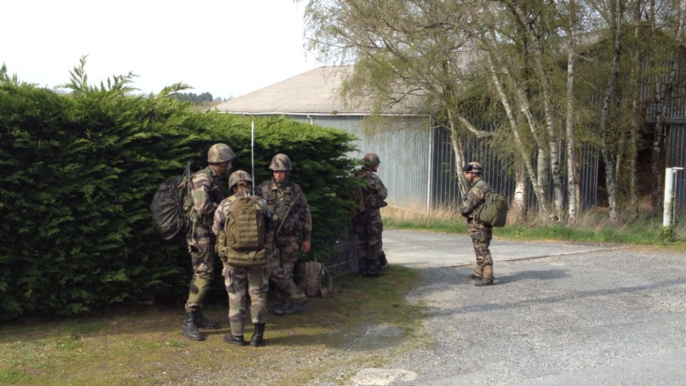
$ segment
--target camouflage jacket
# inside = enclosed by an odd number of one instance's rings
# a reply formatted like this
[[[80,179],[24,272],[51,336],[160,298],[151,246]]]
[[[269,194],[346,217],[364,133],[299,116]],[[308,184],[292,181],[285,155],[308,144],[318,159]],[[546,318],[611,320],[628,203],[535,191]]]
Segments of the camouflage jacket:
[[[218,204],[225,198],[221,186],[221,176],[220,178],[209,165],[208,167],[195,173],[191,177],[191,194],[193,202],[193,206],[189,217],[194,224],[201,225],[209,228],[212,224],[213,217]]]
[[[275,236],[296,236],[301,235],[304,241],[311,241],[312,225],[311,213],[304,193],[299,185],[288,180],[282,183],[278,183],[272,179],[271,181],[265,182],[258,186],[257,193],[267,201],[269,211],[273,214],[275,230],[279,233]]]
[[[462,215],[467,218],[470,224],[479,222],[475,220],[475,216],[478,210],[483,204],[485,199],[486,193],[494,191],[483,179],[480,179],[472,184],[471,188],[467,194],[466,198],[462,203],[459,208]]]
[[[380,208],[387,205],[385,201],[388,195],[387,189],[377,174],[362,166],[355,174],[355,177],[363,179],[367,182],[367,187],[363,188],[362,192],[364,204],[364,210],[357,215],[356,218],[358,220],[376,218],[380,218]]]

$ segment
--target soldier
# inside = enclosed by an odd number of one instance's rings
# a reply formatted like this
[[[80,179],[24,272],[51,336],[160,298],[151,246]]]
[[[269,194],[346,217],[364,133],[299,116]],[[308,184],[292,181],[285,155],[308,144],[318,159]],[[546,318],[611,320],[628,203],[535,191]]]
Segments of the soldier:
[[[193,275],[190,285],[189,296],[185,306],[187,314],[182,329],[183,334],[189,339],[198,341],[204,338],[197,328],[203,328],[214,329],[219,328],[218,322],[209,320],[202,315],[201,309],[203,300],[212,280],[215,254],[214,248],[215,240],[210,230],[215,210],[224,197],[221,188],[221,176],[227,175],[232,166],[232,160],[236,157],[232,149],[227,144],[219,143],[212,146],[208,152],[208,167],[191,175],[191,193],[193,204],[189,215],[192,225],[186,236],[187,245],[192,259]]]
[[[493,270],[493,262],[489,249],[489,245],[492,238],[492,226],[480,222],[477,218],[478,209],[484,204],[486,193],[494,191],[484,180],[481,179],[482,167],[479,162],[469,162],[463,169],[465,176],[470,183],[471,187],[465,199],[460,207],[460,212],[467,219],[476,256],[476,267],[469,278],[473,280],[479,280],[474,284],[477,286],[485,286],[492,285],[494,281]]]
[[[223,200],[215,212],[212,230],[217,237],[216,249],[222,260],[225,284],[229,299],[229,317],[231,328],[231,333],[223,337],[225,342],[240,346],[245,345],[244,332],[248,295],[250,299],[250,312],[254,328],[254,332],[251,338],[250,345],[259,347],[263,342],[267,311],[267,295],[269,287],[269,278],[267,264],[268,259],[274,260],[273,249],[274,234],[271,214],[268,210],[266,201],[260,198],[253,197],[248,204],[257,208],[264,219],[264,229],[265,241],[263,249],[255,252],[255,256],[262,256],[261,260],[256,258],[248,264],[232,255],[225,246],[225,240],[228,236],[225,232],[225,225],[230,215],[230,209],[232,204],[236,205],[237,200],[242,197],[250,197],[250,192],[252,188],[252,180],[246,172],[240,170],[233,173],[229,180],[229,188],[234,192],[233,196]],[[244,235],[252,231],[259,234],[259,230],[241,229]],[[237,223],[245,226],[246,222]]]
[[[298,251],[309,252],[311,245],[312,222],[308,204],[305,196],[300,186],[290,180],[289,176],[292,169],[289,157],[284,154],[277,154],[272,159],[269,168],[272,173],[272,180],[261,184],[258,188],[258,193],[267,201],[270,212],[273,213],[276,230],[275,237],[275,254],[278,260],[270,264],[270,279],[276,287],[276,299],[273,310],[274,315],[292,314],[303,308],[307,302],[307,297],[297,286],[293,280],[294,265],[298,258]],[[303,240],[302,245],[299,249],[298,242],[300,236]],[[290,306],[285,305],[290,300]]]
[[[354,219],[354,224],[357,237],[357,247],[359,272],[365,277],[372,277],[383,276],[380,258],[382,246],[382,237],[383,224],[381,219],[380,208],[386,206],[387,190],[380,178],[376,175],[380,162],[378,155],[374,153],[366,153],[362,159],[364,164],[354,175],[367,182],[367,186],[362,189],[362,200],[364,204],[364,209],[357,213]]]

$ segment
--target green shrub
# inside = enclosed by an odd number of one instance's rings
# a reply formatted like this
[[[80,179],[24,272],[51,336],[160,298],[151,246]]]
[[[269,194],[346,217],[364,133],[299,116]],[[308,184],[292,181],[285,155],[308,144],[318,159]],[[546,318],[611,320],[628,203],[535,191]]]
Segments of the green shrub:
[[[184,88],[178,84],[154,96],[127,96],[130,77],[115,77],[113,84],[97,88],[87,85],[82,63],[72,74],[71,94],[63,95],[0,76],[0,240],[0,320],[7,320],[22,314],[45,313],[68,315],[119,303],[130,304],[149,301],[153,297],[185,300],[190,276],[190,260],[184,244],[164,242],[153,233],[150,225],[149,206],[153,193],[164,180],[181,173],[186,162],[192,161],[196,169],[206,166],[206,152],[214,142],[228,143],[239,156],[233,167],[250,171],[250,119],[213,112],[203,113],[188,109],[189,105],[167,96]],[[302,185],[311,207],[315,227],[313,234],[314,255],[320,257],[327,253],[327,242],[340,232],[348,204],[335,195],[349,183],[345,173],[353,166],[344,156],[352,148],[350,135],[342,131],[301,124],[282,118],[255,118],[255,169],[257,182],[269,178],[267,166],[274,153],[285,152],[293,161],[292,179]]]

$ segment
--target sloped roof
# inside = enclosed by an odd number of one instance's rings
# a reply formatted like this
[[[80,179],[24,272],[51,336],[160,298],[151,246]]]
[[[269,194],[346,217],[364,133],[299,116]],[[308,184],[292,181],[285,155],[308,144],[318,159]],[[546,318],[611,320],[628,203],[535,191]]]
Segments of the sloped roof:
[[[345,77],[352,74],[353,66],[323,66],[237,98],[219,104],[212,108],[222,112],[241,114],[285,114],[298,115],[302,114],[327,115],[368,115],[371,111],[371,103],[361,103],[359,107],[347,107],[338,93]],[[384,113],[393,115],[413,115],[420,110],[420,102],[416,99],[403,104],[397,104]]]

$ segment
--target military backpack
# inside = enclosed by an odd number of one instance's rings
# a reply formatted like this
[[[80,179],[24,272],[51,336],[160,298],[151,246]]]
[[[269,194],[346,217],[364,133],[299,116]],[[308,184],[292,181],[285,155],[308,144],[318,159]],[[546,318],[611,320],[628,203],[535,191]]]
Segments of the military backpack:
[[[307,262],[302,262],[297,265],[296,274],[296,283],[301,290],[309,297],[320,297],[325,298],[329,296],[333,296],[333,285],[331,276],[324,266],[324,265],[316,261],[311,261]],[[327,282],[327,286],[325,288],[323,285],[325,278]]]
[[[168,179],[161,184],[154,195],[150,208],[153,228],[156,233],[165,240],[171,240],[184,233],[190,228],[191,224],[189,216],[193,206],[192,197],[190,193],[191,164],[189,161],[182,175]]]
[[[258,207],[255,197],[246,196],[242,197],[232,196],[225,224],[223,237],[219,239],[218,253],[231,265],[245,267],[265,266],[269,252],[266,246],[265,221],[263,211]]]
[[[487,192],[484,199],[484,203],[478,210],[476,216],[479,222],[496,227],[501,227],[505,226],[507,217],[508,205],[504,196],[498,193],[492,192]]]
[[[358,170],[353,173],[353,178],[359,179],[350,189],[344,198],[351,201],[352,205],[350,208],[350,214],[354,217],[363,212],[364,212],[367,207],[366,202],[366,198],[369,194],[365,194],[365,189],[368,184],[366,179],[370,174],[368,171]]]

